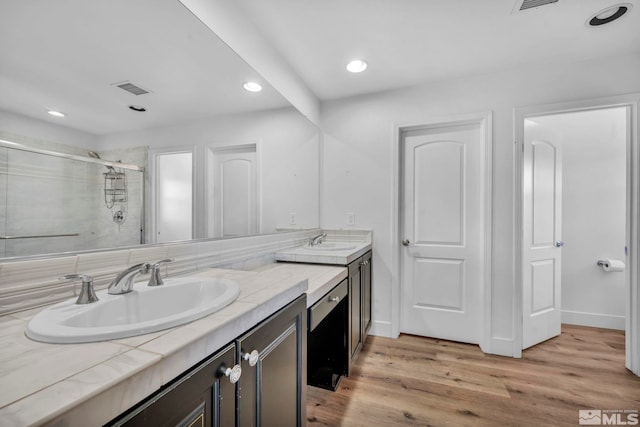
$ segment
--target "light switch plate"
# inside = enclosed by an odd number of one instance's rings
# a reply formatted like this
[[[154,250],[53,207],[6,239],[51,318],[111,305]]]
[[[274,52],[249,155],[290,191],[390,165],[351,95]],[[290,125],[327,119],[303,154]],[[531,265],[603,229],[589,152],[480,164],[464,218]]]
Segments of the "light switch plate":
[[[296,212],[290,212],[289,215],[289,225],[296,225]]]

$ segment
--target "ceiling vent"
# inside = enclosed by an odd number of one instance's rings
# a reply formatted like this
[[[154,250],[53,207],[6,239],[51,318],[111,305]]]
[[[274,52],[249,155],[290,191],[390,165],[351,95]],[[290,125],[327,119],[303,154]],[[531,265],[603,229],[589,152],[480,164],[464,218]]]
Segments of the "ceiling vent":
[[[112,84],[112,86],[116,86],[132,94],[137,95],[141,95],[146,94],[151,92],[141,87],[130,82],[119,82],[121,83],[116,83]]]
[[[558,0],[517,0],[512,13],[516,13],[546,5],[558,2]]]

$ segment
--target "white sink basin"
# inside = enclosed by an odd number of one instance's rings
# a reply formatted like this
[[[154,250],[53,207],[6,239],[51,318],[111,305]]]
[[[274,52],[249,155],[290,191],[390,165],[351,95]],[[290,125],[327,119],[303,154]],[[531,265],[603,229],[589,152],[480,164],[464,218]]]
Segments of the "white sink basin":
[[[313,246],[307,245],[302,248],[304,249],[314,251],[338,251],[354,249],[357,246],[352,244],[347,243],[335,242],[323,242]]]
[[[149,333],[181,325],[213,313],[233,302],[241,292],[237,283],[228,279],[205,278],[166,278],[165,284],[157,287],[148,287],[145,282],[135,284],[133,292],[121,295],[109,295],[106,290],[97,292],[99,302],[81,305],[75,304],[75,298],[52,306],[45,309],[32,318],[27,327],[26,334],[29,338],[39,341],[53,343],[76,343],[100,341],[121,338]]]

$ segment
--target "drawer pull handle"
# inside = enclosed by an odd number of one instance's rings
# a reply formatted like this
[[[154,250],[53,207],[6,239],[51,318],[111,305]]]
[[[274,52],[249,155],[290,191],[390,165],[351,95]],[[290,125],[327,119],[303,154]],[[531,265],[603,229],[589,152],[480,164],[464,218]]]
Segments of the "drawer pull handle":
[[[252,367],[256,365],[259,359],[259,352],[256,350],[254,350],[249,353],[245,353],[242,357],[245,361],[248,361],[250,366],[252,366]]]
[[[232,367],[233,368],[228,368],[222,367],[224,375],[228,377],[229,377],[229,379],[230,383],[234,384],[240,379],[242,372],[241,366],[237,364]]]
[[[334,296],[336,297],[329,297],[329,301],[332,302],[338,303],[340,301],[340,297],[338,296]]]

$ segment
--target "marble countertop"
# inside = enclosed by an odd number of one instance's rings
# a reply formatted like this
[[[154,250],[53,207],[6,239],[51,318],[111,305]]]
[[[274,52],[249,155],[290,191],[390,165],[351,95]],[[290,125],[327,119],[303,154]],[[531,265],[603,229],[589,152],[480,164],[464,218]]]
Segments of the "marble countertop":
[[[109,341],[80,344],[46,344],[30,340],[24,334],[27,323],[40,309],[35,309],[0,317],[0,418],[2,426],[21,426],[49,424],[62,425],[100,425],[107,422],[147,396],[204,358],[213,353],[305,292],[308,287],[307,277],[313,277],[316,290],[321,288],[323,274],[318,270],[304,271],[304,266],[291,265],[289,269],[276,266],[258,271],[211,269],[194,274],[200,276],[225,278],[237,281],[240,285],[240,295],[234,303],[211,315],[181,326],[149,334]]]
[[[354,247],[344,250],[334,250],[318,251],[306,248],[306,245],[279,251],[274,254],[277,261],[284,261],[302,263],[322,264],[343,265],[347,265],[373,248],[371,242],[352,242]]]

